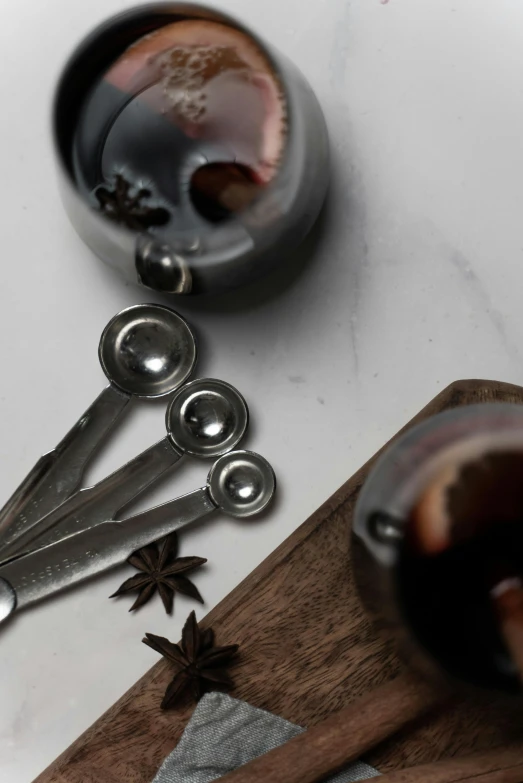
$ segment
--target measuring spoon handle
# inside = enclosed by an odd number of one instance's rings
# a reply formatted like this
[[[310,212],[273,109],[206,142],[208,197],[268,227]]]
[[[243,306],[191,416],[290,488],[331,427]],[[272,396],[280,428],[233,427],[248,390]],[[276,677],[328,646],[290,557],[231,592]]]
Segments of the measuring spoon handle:
[[[122,508],[142,492],[182,458],[183,454],[174,448],[168,436],[137,456],[105,479],[92,486],[78,491],[53,512],[42,519],[36,527],[21,535],[12,546],[0,552],[0,563],[34,549],[50,545],[66,537],[89,529],[100,523],[113,519]]]
[[[0,623],[16,610],[103,572],[127,560],[133,552],[201,518],[216,509],[206,487],[122,521],[108,521],[49,546],[32,552],[9,563],[0,568]]]
[[[22,534],[36,525],[40,519],[53,510],[78,489],[87,464],[94,452],[125,409],[131,397],[109,384],[53,451],[41,458],[0,512],[0,554]]]

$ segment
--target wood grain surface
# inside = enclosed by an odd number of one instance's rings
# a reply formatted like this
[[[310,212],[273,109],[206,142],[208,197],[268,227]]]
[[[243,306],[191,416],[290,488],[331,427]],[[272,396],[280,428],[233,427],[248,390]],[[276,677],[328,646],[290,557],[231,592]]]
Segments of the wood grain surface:
[[[380,639],[366,617],[355,591],[350,565],[349,531],[356,498],[377,455],[373,457],[208,615],[200,625],[214,627],[218,644],[240,643],[241,657],[233,672],[236,685],[233,695],[303,726],[313,726],[367,691],[397,676],[402,669],[392,646]],[[173,670],[161,660],[36,780],[43,783],[150,783],[163,759],[174,749],[192,712],[191,704],[177,711],[162,712],[158,707]],[[421,720],[367,754],[365,759],[383,772],[435,761],[444,757],[483,751],[499,745],[523,742],[523,713],[488,701],[483,703],[457,702]],[[455,382],[438,395],[408,426],[448,408],[481,402],[523,403],[523,388],[497,382],[468,380]]]
[[[378,783],[523,783],[523,763],[522,746],[518,745],[511,748],[507,746],[495,749],[485,753],[468,756],[442,760],[426,765],[411,767],[398,771],[387,772]],[[376,777],[362,782],[363,783],[376,783]]]
[[[362,755],[412,722],[426,715],[434,706],[450,696],[450,690],[438,689],[406,673],[374,689],[370,690],[344,708],[290,740],[220,778],[225,783],[317,783],[326,779],[358,760]]]

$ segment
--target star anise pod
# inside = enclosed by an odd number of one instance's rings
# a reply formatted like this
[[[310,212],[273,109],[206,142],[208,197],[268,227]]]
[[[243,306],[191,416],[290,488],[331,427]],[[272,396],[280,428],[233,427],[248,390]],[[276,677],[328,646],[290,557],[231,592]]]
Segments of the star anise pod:
[[[129,228],[138,231],[142,231],[152,227],[166,224],[170,218],[169,211],[161,207],[154,207],[143,204],[144,199],[150,199],[153,194],[148,188],[135,189],[122,174],[116,174],[113,188],[101,186],[96,189],[95,194],[101,209],[105,216],[114,221],[125,225]]]
[[[162,540],[153,544],[146,546],[136,552],[128,559],[128,563],[139,570],[139,573],[127,579],[111,597],[116,597],[126,593],[138,590],[139,594],[129,611],[140,608],[158,591],[167,613],[172,613],[174,595],[177,591],[203,603],[203,599],[195,585],[183,574],[204,564],[208,560],[198,557],[177,557],[178,549],[178,538],[175,531]]]
[[[214,647],[214,631],[210,628],[200,632],[194,611],[189,616],[183,629],[181,644],[175,644],[164,638],[147,633],[142,641],[179,669],[168,687],[161,704],[161,709],[167,709],[173,706],[189,692],[197,700],[207,691],[215,687],[223,689],[233,687],[234,683],[223,668],[230,665],[238,650],[238,645]]]

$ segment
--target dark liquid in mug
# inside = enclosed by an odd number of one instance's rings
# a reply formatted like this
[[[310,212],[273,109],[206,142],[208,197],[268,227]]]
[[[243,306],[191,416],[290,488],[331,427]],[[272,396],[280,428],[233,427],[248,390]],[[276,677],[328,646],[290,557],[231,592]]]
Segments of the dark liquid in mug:
[[[278,171],[286,140],[285,102],[280,84],[265,54],[248,35],[222,24],[196,19],[175,21],[142,35],[148,28],[146,16],[140,29],[137,24],[136,40],[92,86],[83,103],[73,140],[73,171],[80,192],[108,218],[137,231],[155,229],[167,234],[201,219],[209,223],[224,220],[248,207],[273,180]]]
[[[498,621],[491,596],[491,589],[500,578],[517,576],[523,579],[523,525],[510,522],[496,524],[473,539],[455,545],[442,553],[434,555],[421,555],[411,540],[406,542],[402,550],[398,571],[398,590],[406,619],[421,644],[451,675],[476,685],[516,694],[521,693],[522,687],[514,664],[499,631]]]

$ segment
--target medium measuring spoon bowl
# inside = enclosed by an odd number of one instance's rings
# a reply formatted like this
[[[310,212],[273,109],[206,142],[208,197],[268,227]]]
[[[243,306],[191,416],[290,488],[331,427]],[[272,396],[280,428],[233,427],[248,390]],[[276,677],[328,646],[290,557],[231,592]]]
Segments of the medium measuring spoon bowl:
[[[222,381],[213,379],[194,380],[186,385],[174,397],[167,412],[166,424],[170,439],[176,448],[192,456],[207,458],[218,457],[230,451],[239,443],[246,431],[249,420],[248,409],[244,399],[234,387]]]

